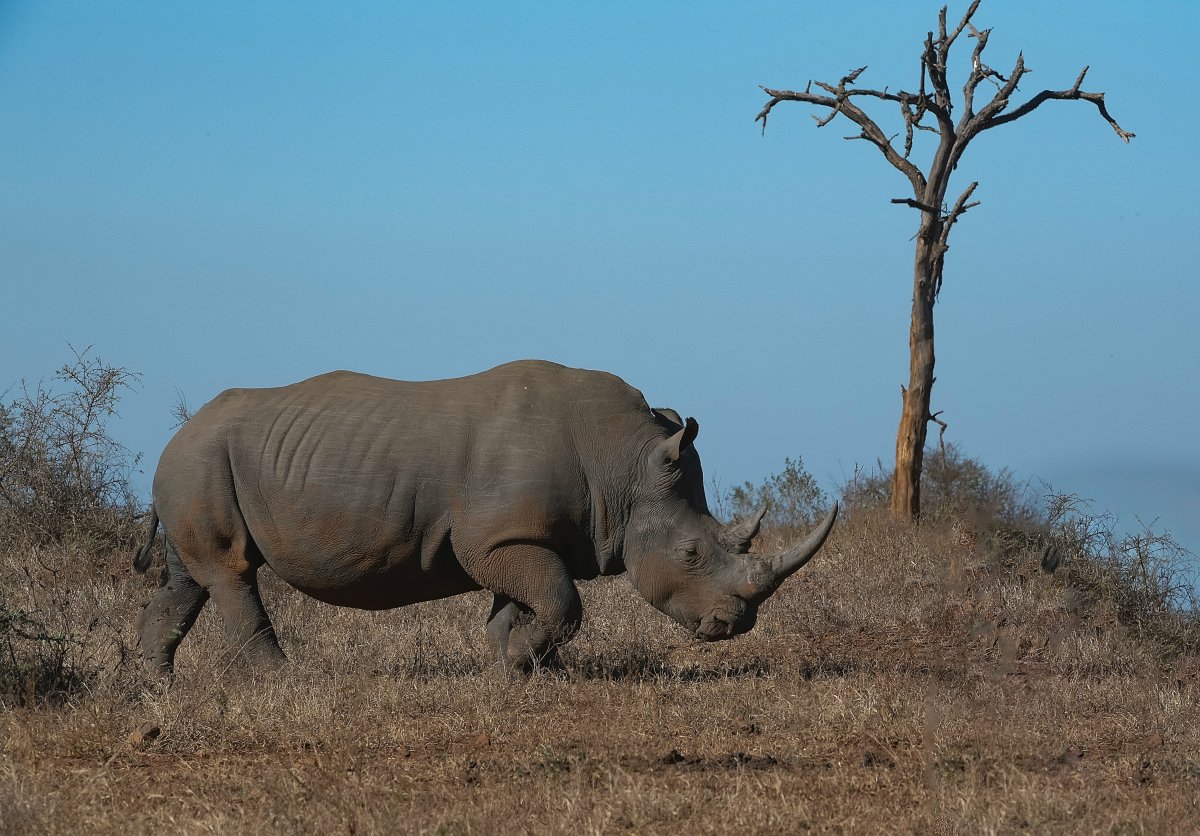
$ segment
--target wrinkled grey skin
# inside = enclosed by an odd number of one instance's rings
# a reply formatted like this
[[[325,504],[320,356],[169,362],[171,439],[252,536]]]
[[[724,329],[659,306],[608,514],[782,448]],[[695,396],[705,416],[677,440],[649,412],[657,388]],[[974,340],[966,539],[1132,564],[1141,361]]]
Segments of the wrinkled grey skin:
[[[574,581],[627,571],[644,598],[703,640],[720,640],[745,632],[754,626],[758,605],[819,549],[832,526],[837,506],[805,542],[777,556],[744,555],[763,515],[723,528],[707,511],[700,460],[692,445],[698,424],[667,409],[651,410],[640,393],[613,375],[523,360],[464,378],[427,382],[404,382],[339,371],[277,389],[228,389],[181,427],[162,455],[153,483],[153,513],[146,542],[133,561],[144,572],[159,519],[167,536],[167,566],[161,587],[139,616],[140,649],[152,669],[170,672],[178,645],[211,595],[235,647],[254,663],[278,663],[284,658],[257,589],[257,570],[264,564],[296,588],[326,603],[381,610],[485,588],[495,594],[486,634],[503,663],[516,670],[555,661],[557,648],[578,630],[583,612]]]

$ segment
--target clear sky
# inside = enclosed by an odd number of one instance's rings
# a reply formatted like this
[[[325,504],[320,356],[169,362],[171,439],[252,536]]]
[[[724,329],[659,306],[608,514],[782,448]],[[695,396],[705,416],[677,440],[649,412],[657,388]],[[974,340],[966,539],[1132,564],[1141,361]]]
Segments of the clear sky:
[[[514,358],[539,357],[618,373],[658,403],[698,417],[707,474],[725,486],[761,478],[799,455],[826,486],[893,452],[901,383],[906,381],[914,210],[889,204],[907,183],[841,119],[818,131],[803,105],[780,106],[764,138],[753,119],[765,100],[757,85],[799,88],[867,63],[862,85],[915,88],[920,44],[938,9],[936,2],[782,3],[70,3],[6,1],[0,11],[0,388],[50,373],[68,357],[67,341],[143,374],[142,387],[126,396],[115,432],[153,465],[169,435],[177,389],[196,407],[227,386],[278,385],[338,367],[415,380],[471,373]],[[1087,89],[1106,91],[1112,114],[1138,137],[1126,147],[1088,103],[1054,102],[975,141],[951,192],[977,178],[981,203],[955,227],[937,319],[938,370],[933,402],[966,452],[1094,499],[1126,517],[1157,518],[1200,552],[1200,291],[1197,260],[1200,111],[1193,72],[1200,3],[985,0],[975,22],[995,28],[985,58],[1006,73],[1022,48],[1032,72],[1022,92],[1066,88],[1088,63]],[[900,130],[891,108],[874,111],[885,130]]]

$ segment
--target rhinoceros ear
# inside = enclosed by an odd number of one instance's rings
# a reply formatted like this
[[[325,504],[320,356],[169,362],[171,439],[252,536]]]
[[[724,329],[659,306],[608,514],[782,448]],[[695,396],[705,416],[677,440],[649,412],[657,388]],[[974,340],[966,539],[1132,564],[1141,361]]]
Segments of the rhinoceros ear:
[[[656,448],[654,460],[661,464],[671,464],[677,462],[682,454],[691,446],[697,435],[699,427],[694,418],[688,417],[682,429],[660,443]]]
[[[656,408],[652,408],[652,412],[661,419],[664,419],[674,425],[672,429],[685,426],[684,421],[677,411],[671,408],[661,407]]]

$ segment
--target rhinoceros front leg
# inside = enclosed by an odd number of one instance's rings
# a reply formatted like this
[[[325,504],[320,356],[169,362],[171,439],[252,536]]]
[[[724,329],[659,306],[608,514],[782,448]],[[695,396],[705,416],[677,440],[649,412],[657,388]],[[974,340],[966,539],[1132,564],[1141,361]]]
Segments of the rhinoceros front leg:
[[[582,621],[582,605],[574,583],[561,559],[554,552],[540,547],[521,545],[504,547],[492,551],[468,572],[478,584],[496,593],[487,626],[489,642],[507,669],[526,672],[537,666],[557,665],[558,649],[575,635]]]
[[[559,646],[570,638],[576,628],[568,624],[561,639],[556,641],[552,635],[543,650],[539,637],[531,634],[530,627],[535,619],[535,614],[527,607],[503,595],[497,594],[494,598],[493,606],[487,622],[486,632],[493,651],[503,666],[511,671],[526,673],[534,667],[557,669],[562,667],[558,652]]]
[[[486,631],[489,643],[501,662],[507,665],[509,636],[514,627],[525,612],[516,602],[504,595],[495,594],[492,609],[487,621]]]

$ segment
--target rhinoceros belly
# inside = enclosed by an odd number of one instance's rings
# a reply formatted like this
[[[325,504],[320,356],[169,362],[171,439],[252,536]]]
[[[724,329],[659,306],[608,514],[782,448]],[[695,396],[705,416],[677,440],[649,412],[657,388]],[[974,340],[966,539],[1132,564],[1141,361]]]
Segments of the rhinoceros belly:
[[[384,609],[445,597],[478,589],[457,560],[450,543],[448,513],[436,517],[413,508],[388,508],[384,504],[355,502],[344,492],[310,488],[302,493],[264,489],[254,507],[245,508],[247,526],[266,563],[286,582],[316,599],[332,604],[367,609]]]
[[[459,573],[426,572],[418,564],[403,563],[384,567],[376,571],[361,572],[353,569],[344,575],[329,571],[327,567],[315,572],[297,568],[293,565],[285,565],[280,569],[273,565],[273,569],[291,585],[308,595],[329,604],[371,610],[388,609],[448,597],[481,588],[459,569]]]

